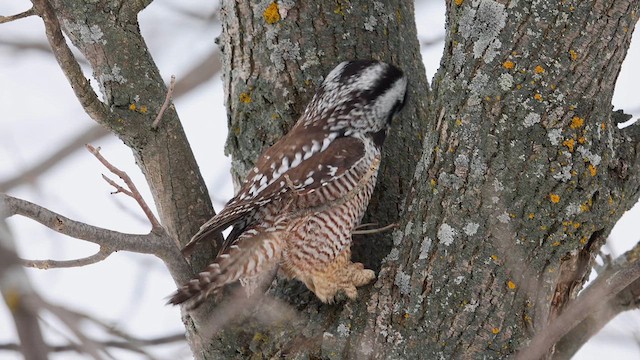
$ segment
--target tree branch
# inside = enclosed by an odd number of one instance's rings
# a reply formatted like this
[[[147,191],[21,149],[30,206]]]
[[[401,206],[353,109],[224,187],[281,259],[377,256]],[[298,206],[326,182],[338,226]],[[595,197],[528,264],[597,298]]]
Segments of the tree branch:
[[[31,16],[36,14],[33,7],[32,8],[21,13],[15,15],[7,16],[0,16],[0,24],[6,23],[23,18]]]
[[[101,246],[100,250],[96,253],[90,256],[82,258],[71,260],[65,260],[61,261],[53,260],[22,260],[24,266],[36,268],[41,269],[62,268],[79,267],[88,265],[96,263],[101,261],[105,259],[113,253],[113,251],[107,247]]]
[[[77,150],[81,146],[104,137],[110,133],[106,128],[96,125],[92,125],[91,127],[70,140],[64,145],[50,154],[46,158],[17,175],[4,181],[0,182],[0,193],[5,193],[9,190],[15,187],[34,180],[47,171],[59,163]]]
[[[46,0],[32,0],[35,11],[44,21],[47,38],[57,61],[72,87],[79,101],[89,116],[97,122],[104,124],[108,122],[109,117],[107,108],[100,100],[85,77],[78,63],[75,59],[63,36],[59,21],[51,4]]]
[[[164,232],[163,228],[149,207],[144,200],[134,183],[128,175],[127,173],[119,169],[110,163],[99,153],[100,148],[96,148],[87,143],[86,147],[108,170],[122,179],[130,190],[125,189],[103,175],[102,176],[106,181],[117,189],[117,192],[121,192],[133,198],[141,208],[152,226],[152,231],[161,229]]]
[[[179,333],[171,335],[148,339],[142,339],[136,338],[132,341],[128,340],[122,341],[116,340],[95,341],[103,347],[108,347],[129,350],[136,352],[139,352],[138,347],[159,345],[185,341],[185,337],[184,333]],[[50,352],[80,351],[76,344],[67,344],[63,345],[49,345],[48,347]],[[0,345],[0,350],[13,351],[20,351],[20,345],[15,343],[4,343]]]
[[[176,82],[176,78],[175,75],[171,75],[171,78],[170,83],[168,87],[166,96],[164,101],[155,119],[152,124],[152,129],[156,129],[157,128],[162,117],[165,111],[169,105],[175,86]]]
[[[15,250],[15,243],[12,235],[3,216],[6,210],[0,202],[0,291],[14,321],[20,342],[19,349],[26,360],[47,358],[48,352],[41,330],[36,311],[28,305],[27,300],[35,295],[29,279],[21,265]]]
[[[144,235],[136,234],[128,234],[97,227],[80,222],[72,220],[52,211],[33,203],[4,194],[0,194],[0,207],[4,207],[7,216],[17,215],[21,215],[36,221],[49,228],[62,234],[75,238],[85,240],[116,251],[123,250],[134,252],[158,255],[167,247],[163,245],[162,237],[153,233]]]
[[[581,326],[586,321],[595,319],[607,306],[611,306],[622,293],[628,290],[639,288],[636,284],[640,278],[640,242],[635,247],[621,256],[615,261],[613,266],[605,271],[599,276],[572,302],[568,304],[564,311],[550,324],[536,334],[527,347],[517,354],[516,359],[521,360],[533,360],[541,358],[557,343],[565,336]],[[601,316],[601,321],[609,321],[611,316]],[[572,333],[571,337],[575,338],[580,334]],[[604,326],[605,322],[601,322],[600,327]]]

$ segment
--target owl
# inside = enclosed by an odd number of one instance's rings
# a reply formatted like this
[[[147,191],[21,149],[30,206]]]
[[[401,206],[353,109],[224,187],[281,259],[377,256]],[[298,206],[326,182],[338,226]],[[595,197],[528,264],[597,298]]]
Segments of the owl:
[[[215,260],[194,278],[175,292],[169,299],[170,304],[188,303],[190,308],[198,307],[210,295],[228,284],[238,281],[243,285],[254,284],[266,277],[270,280],[277,269],[286,276],[303,282],[322,302],[331,303],[341,291],[350,299],[357,298],[357,288],[367,284],[375,278],[374,272],[351,260],[352,231],[360,223],[372,194],[379,169],[382,147],[393,117],[404,106],[407,80],[400,68],[380,61],[357,60],[340,63],[328,74],[297,122],[289,132],[261,155],[238,192],[218,214],[204,224],[185,247],[184,252],[190,252],[195,244],[228,227],[233,227]]]

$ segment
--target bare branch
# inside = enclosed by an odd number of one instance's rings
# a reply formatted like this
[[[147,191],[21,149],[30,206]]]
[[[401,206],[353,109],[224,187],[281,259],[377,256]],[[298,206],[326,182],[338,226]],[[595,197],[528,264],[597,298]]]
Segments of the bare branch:
[[[186,341],[184,333],[179,333],[177,334],[170,335],[149,339],[141,339],[137,338],[132,341],[121,341],[115,340],[95,341],[103,347],[108,347],[129,350],[136,352],[139,350],[134,345],[139,346],[153,346]],[[56,352],[79,351],[77,345],[73,344],[68,344],[64,345],[52,345],[48,346],[50,352]],[[4,343],[0,345],[0,350],[20,351],[20,345],[15,343]]]
[[[55,260],[22,260],[24,266],[36,268],[41,269],[62,268],[79,267],[88,265],[96,263],[101,261],[105,259],[113,253],[113,251],[106,247],[101,247],[98,252],[90,256],[82,258],[71,260],[65,260],[61,261]]]
[[[534,360],[544,357],[553,346],[574,329],[596,312],[602,309],[602,305],[614,301],[616,297],[631,285],[640,279],[640,242],[634,248],[618,258],[612,267],[601,274],[572,302],[564,310],[549,326],[538,331],[527,347],[519,352],[515,357],[519,360]]]
[[[44,21],[47,38],[58,63],[65,74],[82,106],[92,119],[99,123],[107,123],[109,117],[107,108],[100,100],[85,77],[78,63],[75,59],[62,33],[61,27],[52,5],[46,0],[32,0],[35,11]]]
[[[17,186],[33,181],[41,175],[62,161],[75,151],[81,146],[104,137],[109,134],[108,130],[102,126],[92,125],[90,128],[79,134],[57,150],[56,150],[47,157],[30,168],[15,176],[4,181],[0,182],[0,193],[5,193],[9,190]]]
[[[135,234],[128,234],[97,227],[69,219],[61,215],[33,203],[23,200],[15,198],[5,194],[0,194],[0,207],[4,207],[8,216],[15,215],[22,215],[38,222],[51,229],[74,238],[85,240],[116,251],[123,250],[141,253],[154,254],[162,258],[160,254],[166,246],[163,246],[163,238],[153,233],[145,235]]]
[[[87,143],[86,147],[108,170],[122,179],[130,190],[125,189],[103,175],[103,177],[106,181],[117,189],[117,192],[121,192],[133,198],[142,209],[152,226],[152,230],[157,230],[162,229],[162,227],[149,207],[144,200],[142,196],[133,182],[130,178],[127,173],[117,168],[106,160],[99,152],[101,148],[96,148]]]
[[[175,75],[171,75],[171,78],[170,83],[168,87],[166,97],[160,109],[158,114],[152,124],[152,128],[155,129],[158,127],[159,123],[171,100],[172,96],[175,86],[176,82],[176,78]]]
[[[34,9],[32,6],[32,8],[21,13],[15,15],[7,16],[0,16],[0,24],[6,23],[9,22],[23,18],[31,16],[36,14]]]

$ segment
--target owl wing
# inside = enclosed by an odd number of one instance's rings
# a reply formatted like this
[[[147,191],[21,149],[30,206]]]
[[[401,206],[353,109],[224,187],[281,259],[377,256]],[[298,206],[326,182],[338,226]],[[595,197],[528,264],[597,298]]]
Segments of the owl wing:
[[[234,229],[220,251],[224,251],[251,222],[260,219],[250,219],[259,208],[294,193],[298,196],[302,196],[345,176],[363,157],[365,151],[363,142],[359,139],[329,132],[320,128],[296,126],[288,134],[262,154],[244,182],[238,194],[228,202],[223,210],[201,226],[199,230],[183,249],[183,254],[189,254],[198,242],[219,231],[233,225]]]

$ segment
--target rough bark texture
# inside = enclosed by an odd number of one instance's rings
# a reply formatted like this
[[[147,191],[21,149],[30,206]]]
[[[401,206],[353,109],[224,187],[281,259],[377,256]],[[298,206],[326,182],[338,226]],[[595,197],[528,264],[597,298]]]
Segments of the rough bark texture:
[[[46,1],[38,1],[41,7],[52,7],[61,28],[90,64],[103,96],[103,102],[96,107],[103,106],[107,115],[103,117],[91,114],[94,119],[115,133],[132,151],[149,184],[161,222],[171,236],[184,245],[199,227],[198,222],[203,222],[212,216],[212,204],[175,109],[168,107],[157,130],[152,130],[151,125],[164,101],[167,89],[140,33],[136,15],[151,1],[99,1],[90,3],[64,0],[54,0],[48,5]],[[193,262],[201,266],[212,256],[209,252]],[[184,282],[191,275],[174,273],[177,282]],[[60,47],[64,40],[61,35],[51,47]],[[80,98],[81,103],[100,102],[97,98],[92,99]],[[61,63],[63,68],[70,65]]]
[[[383,242],[367,239],[365,246],[378,253],[358,253],[372,264],[388,253],[371,293],[361,292],[363,301],[323,306],[291,282],[280,282],[271,293],[294,305],[301,313],[294,325],[261,327],[249,322],[227,330],[211,348],[211,355],[226,357],[294,355],[327,358],[503,358],[525,345],[532,335],[554,319],[587,279],[593,257],[620,216],[638,200],[638,149],[638,127],[619,130],[610,108],[613,89],[638,16],[638,1],[536,2],[507,3],[490,0],[447,2],[447,47],[430,96],[421,68],[410,6],[401,2],[347,2],[307,4],[278,3],[281,19],[268,23],[270,1],[252,5],[227,1],[223,7],[224,34],[221,38],[226,72],[225,81],[230,130],[227,150],[233,157],[237,177],[244,175],[263,148],[276,140],[294,121],[322,75],[340,60],[371,57],[394,62],[411,74],[411,103],[386,146],[386,161],[369,216],[382,224],[395,221],[406,196],[402,228],[393,234],[393,247],[389,253]],[[424,135],[423,153],[413,176],[414,143]]]
[[[257,156],[291,127],[325,74],[342,59],[373,58],[397,64],[410,76],[409,101],[385,145],[381,174],[366,220],[385,225],[402,219],[395,233],[356,238],[355,258],[380,271],[376,284],[360,290],[361,301],[323,305],[298,283],[278,280],[269,294],[296,308],[296,316],[264,323],[275,303],[264,301],[256,305],[251,318],[233,323],[211,339],[204,330],[206,323],[221,324],[205,309],[184,315],[188,338],[197,359],[294,357],[302,358],[502,358],[518,350],[560,313],[581,287],[589,271],[592,258],[619,217],[639,198],[638,126],[619,131],[611,106],[612,92],[638,16],[639,0],[560,2],[538,1],[447,1],[447,37],[443,60],[430,92],[419,53],[411,1],[224,1],[221,9],[223,65],[230,134],[226,149],[233,158],[236,181],[248,172]],[[87,79],[69,78],[87,111],[131,147],[152,191],[164,227],[183,244],[212,213],[210,201],[174,109],[168,109],[157,131],[150,128],[167,90],[140,34],[135,16],[149,2],[105,0],[90,3],[67,0],[34,0],[37,12],[50,24],[57,21],[90,63],[105,99],[86,98]],[[191,263],[197,272],[212,254],[211,249],[201,249]],[[47,29],[53,47],[62,47],[65,38]],[[172,276],[181,283],[191,275],[172,268]],[[63,69],[72,65],[57,53]]]

